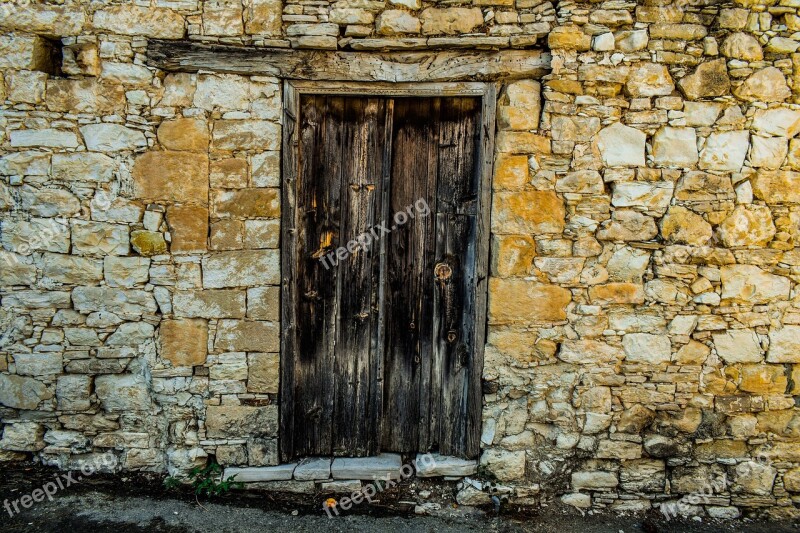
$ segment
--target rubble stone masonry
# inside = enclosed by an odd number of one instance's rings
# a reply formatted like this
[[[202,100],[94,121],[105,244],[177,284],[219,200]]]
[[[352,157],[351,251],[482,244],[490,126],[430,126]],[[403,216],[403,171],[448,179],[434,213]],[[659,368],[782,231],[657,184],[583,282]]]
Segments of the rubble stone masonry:
[[[225,466],[277,464],[279,361],[281,79],[216,73],[165,73],[145,65],[147,39],[189,39],[241,45],[359,51],[529,48],[550,50],[552,71],[541,80],[515,80],[502,85],[497,114],[481,472],[512,488],[515,501],[527,505],[552,496],[576,506],[638,511],[700,493],[681,513],[724,517],[762,513],[775,518],[800,517],[800,140],[800,2],[796,0],[662,0],[585,2],[528,0],[243,0],[149,0],[125,2],[67,0],[55,3],[24,2],[0,4],[0,461],[36,458],[45,464],[73,469],[112,449],[117,469],[183,473],[213,456]],[[52,66],[50,50],[61,46],[60,65]]]

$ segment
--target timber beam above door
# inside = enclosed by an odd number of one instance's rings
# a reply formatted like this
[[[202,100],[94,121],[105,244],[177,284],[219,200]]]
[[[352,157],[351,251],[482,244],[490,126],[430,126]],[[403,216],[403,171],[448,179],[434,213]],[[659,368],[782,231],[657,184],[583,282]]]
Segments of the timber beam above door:
[[[539,78],[550,72],[550,54],[540,50],[452,50],[365,52],[351,52],[248,47],[212,44],[186,41],[149,40],[146,65],[170,72],[185,72],[210,71],[248,75],[268,75],[283,79],[318,81],[383,82],[401,83],[406,82],[489,81]]]

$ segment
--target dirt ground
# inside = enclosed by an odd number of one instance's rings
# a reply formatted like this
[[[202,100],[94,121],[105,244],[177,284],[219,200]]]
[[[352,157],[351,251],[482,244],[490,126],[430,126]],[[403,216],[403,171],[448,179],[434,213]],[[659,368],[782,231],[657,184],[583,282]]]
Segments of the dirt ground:
[[[0,509],[0,532],[171,532],[312,532],[459,532],[468,531],[582,533],[732,532],[749,531],[760,533],[800,532],[800,523],[787,522],[666,520],[656,512],[642,517],[616,514],[581,514],[574,509],[553,505],[539,511],[523,513],[511,508],[503,508],[497,515],[493,508],[479,509],[443,505],[435,516],[417,516],[409,502],[419,490],[430,489],[413,480],[396,491],[382,495],[380,502],[362,505],[331,519],[321,509],[322,495],[280,495],[250,492],[236,492],[212,500],[202,499],[198,502],[190,491],[166,490],[157,476],[138,475],[125,477],[97,475],[58,491],[49,502],[47,498],[10,518],[6,509]],[[0,469],[0,504],[17,500],[54,479],[55,471],[29,465]],[[448,499],[440,494],[439,502]],[[445,487],[444,492],[456,489]]]

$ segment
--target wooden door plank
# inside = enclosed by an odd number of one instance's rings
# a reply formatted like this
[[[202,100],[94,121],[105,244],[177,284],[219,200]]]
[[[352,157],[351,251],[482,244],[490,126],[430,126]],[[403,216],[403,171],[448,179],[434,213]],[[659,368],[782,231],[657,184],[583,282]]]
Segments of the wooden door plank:
[[[334,367],[335,379],[333,438],[333,455],[346,456],[361,456],[377,454],[378,446],[377,429],[378,413],[373,411],[377,402],[374,397],[378,392],[376,360],[382,356],[381,351],[373,351],[374,339],[379,321],[380,249],[371,245],[373,228],[379,221],[382,214],[382,177],[387,103],[385,99],[377,98],[364,99],[346,98],[342,133],[342,246],[347,246],[348,254],[338,265],[337,299],[339,307],[336,321],[339,327],[335,349]],[[353,246],[354,241],[362,244]]]
[[[473,356],[475,345],[475,304],[474,281],[476,221],[476,216],[445,213],[437,213],[436,223],[437,245],[435,277],[433,335],[433,375],[437,377],[437,382],[431,393],[437,413],[438,426],[430,444],[445,455],[466,456],[466,434],[474,429],[468,423],[470,377],[473,371]]]
[[[378,298],[378,318],[377,331],[374,332],[372,349],[376,356],[374,361],[375,365],[376,389],[373,398],[373,411],[376,415],[375,426],[378,453],[382,452],[383,423],[384,419],[385,371],[387,327],[387,284],[389,263],[387,253],[389,241],[378,229],[377,232],[380,236],[377,244],[379,251]],[[384,225],[390,218],[391,178],[394,129],[393,125],[395,100],[390,98],[386,100],[386,119],[383,143],[383,155],[381,173],[381,207],[379,223]]]
[[[466,437],[465,456],[471,458],[479,457],[481,441],[481,429],[483,414],[482,376],[484,365],[484,350],[488,327],[487,312],[490,234],[491,181],[493,173],[496,119],[497,87],[493,84],[489,84],[483,97],[481,109],[480,135],[478,171],[480,176],[479,197],[477,208],[478,222],[476,240],[475,311],[475,346],[472,365],[474,370],[471,374],[468,392],[468,429]]]
[[[293,451],[294,456],[330,454],[332,447],[332,431],[333,421],[331,408],[334,390],[334,350],[337,329],[336,310],[338,303],[335,290],[339,271],[334,268],[326,268],[320,258],[340,244],[341,144],[341,124],[344,111],[343,98],[308,96],[301,99],[299,178],[297,186],[297,213],[296,286],[295,319],[297,323],[295,350],[293,354],[294,376],[293,405],[285,407],[292,413]]]
[[[429,369],[431,304],[430,291],[432,268],[430,262],[435,246],[432,224],[433,216],[415,218],[394,228],[388,236],[386,287],[386,345],[384,363],[384,390],[382,436],[382,448],[389,451],[412,452],[419,450],[420,429],[428,424],[421,419],[421,382],[428,383],[430,373]],[[433,209],[437,160],[436,145],[438,141],[438,99],[396,99],[394,103],[391,187],[389,204],[390,224],[395,225],[394,214],[422,199]]]
[[[280,405],[280,423],[279,438],[280,460],[288,462],[294,455],[295,440],[293,411],[295,374],[290,354],[296,353],[296,290],[294,282],[296,278],[296,237],[297,219],[296,200],[297,168],[299,156],[298,148],[299,144],[297,119],[299,115],[299,96],[291,83],[285,82],[284,90],[282,193],[281,234],[281,273],[282,277],[281,290],[281,356],[279,391]]]
[[[431,419],[434,426],[429,446],[447,455],[466,456],[467,434],[478,431],[480,426],[473,427],[470,422],[472,374],[477,371],[474,367],[475,335],[475,303],[476,233],[479,183],[480,179],[478,150],[480,135],[480,100],[473,98],[452,98],[443,100],[440,115],[439,171],[437,186],[437,207],[436,230],[437,239],[434,299],[432,387],[430,394],[436,409]]]
[[[480,99],[476,98],[463,97],[442,99],[441,124],[441,136],[439,148],[439,162],[440,168],[437,187],[437,212],[476,214],[477,209],[480,174],[478,166],[479,162],[478,154],[480,135],[479,121],[480,117]]]

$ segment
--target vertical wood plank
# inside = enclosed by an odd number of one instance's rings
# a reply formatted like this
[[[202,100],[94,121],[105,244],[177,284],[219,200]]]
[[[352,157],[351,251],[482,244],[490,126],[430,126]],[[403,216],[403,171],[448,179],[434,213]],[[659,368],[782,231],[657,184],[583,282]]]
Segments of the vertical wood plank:
[[[339,305],[336,321],[339,327],[335,349],[334,367],[335,383],[333,434],[333,455],[348,456],[372,455],[378,451],[377,426],[379,415],[374,411],[376,403],[374,396],[379,391],[376,360],[382,357],[381,350],[373,350],[375,343],[373,339],[380,321],[378,296],[380,284],[380,247],[371,245],[372,235],[370,231],[379,221],[382,211],[383,160],[387,103],[385,99],[377,98],[364,99],[346,98],[342,127],[342,231],[341,246],[348,246],[348,256],[338,264],[337,300]],[[360,238],[364,244],[368,235],[371,243],[363,247],[351,245]]]
[[[296,325],[294,335],[294,351],[285,364],[293,366],[292,403],[283,407],[292,419],[293,456],[330,454],[332,447],[332,406],[334,387],[334,347],[337,333],[336,311],[338,304],[335,288],[338,281],[338,269],[325,267],[319,258],[337,247],[340,240],[341,146],[342,135],[341,126],[344,110],[342,97],[303,96],[300,103],[299,151],[298,156],[298,182],[296,186],[296,245],[293,258],[295,271],[294,288],[296,292],[293,308]]]
[[[469,409],[465,451],[466,457],[477,457],[480,453],[480,441],[482,418],[482,376],[484,364],[484,350],[488,325],[487,316],[490,234],[491,183],[493,173],[496,118],[497,90],[496,84],[487,84],[481,107],[479,163],[480,183],[477,210],[478,222],[476,240],[475,313],[475,344],[468,396]]]
[[[434,300],[432,371],[434,383],[430,393],[436,407],[435,426],[429,446],[447,455],[466,456],[466,434],[475,430],[469,423],[471,377],[474,371],[475,333],[476,217],[480,176],[477,150],[479,143],[480,100],[473,98],[443,99],[440,116],[439,173],[438,178],[436,231],[437,237]]]
[[[282,142],[281,233],[281,363],[279,387],[280,409],[279,438],[280,461],[288,461],[293,456],[295,442],[293,410],[295,377],[294,372],[293,356],[296,351],[296,324],[295,320],[296,291],[294,282],[296,278],[295,258],[296,254],[296,194],[298,151],[297,121],[299,114],[299,96],[291,82],[286,81],[283,86],[284,93],[283,136]]]
[[[389,240],[378,230],[380,237],[378,244],[379,253],[378,314],[378,328],[374,333],[372,349],[377,355],[375,359],[376,390],[373,396],[373,412],[376,413],[375,430],[377,445],[377,452],[382,452],[382,435],[384,418],[385,376],[387,325],[387,284],[389,263],[388,258],[388,248]],[[393,146],[395,98],[386,100],[386,119],[383,142],[383,158],[381,172],[381,209],[378,223],[383,224],[390,220],[391,177]]]
[[[437,213],[437,263],[435,274],[433,335],[435,340],[433,348],[434,373],[438,378],[437,388],[431,390],[431,396],[436,399],[438,426],[431,445],[446,455],[466,456],[466,434],[472,429],[469,425],[469,390],[475,344],[474,303],[474,280],[476,216]]]
[[[432,268],[431,260],[435,244],[432,226],[433,216],[415,218],[395,227],[388,236],[386,291],[386,344],[384,366],[384,388],[382,438],[382,449],[400,452],[419,451],[420,431],[427,432],[428,397],[423,403],[421,391],[430,389],[430,362],[432,301],[430,295]],[[435,210],[438,128],[439,99],[408,98],[394,100],[392,161],[388,224],[395,225],[394,215],[422,198]]]

